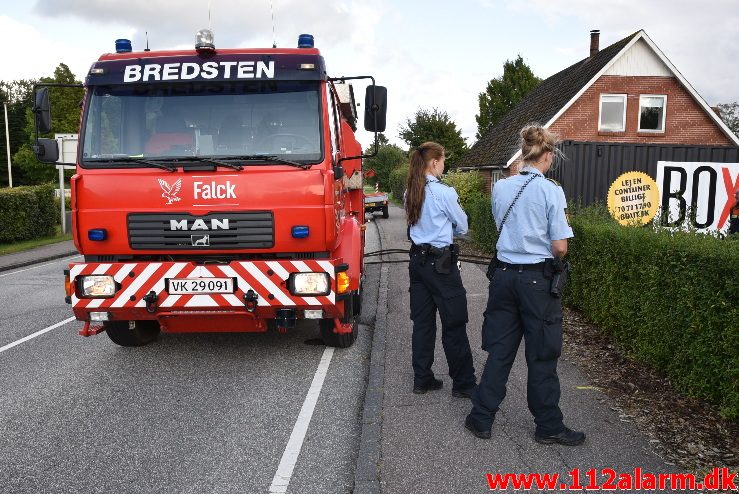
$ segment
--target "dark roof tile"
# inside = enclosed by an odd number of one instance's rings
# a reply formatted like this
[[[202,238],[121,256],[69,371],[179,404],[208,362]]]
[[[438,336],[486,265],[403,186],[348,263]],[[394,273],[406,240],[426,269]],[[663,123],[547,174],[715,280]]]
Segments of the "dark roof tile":
[[[460,167],[504,166],[519,147],[519,132],[522,127],[531,122],[546,123],[560,110],[640,32],[637,32],[601,50],[595,55],[580,61],[548,78],[529,93],[494,126],[489,129],[456,164]]]

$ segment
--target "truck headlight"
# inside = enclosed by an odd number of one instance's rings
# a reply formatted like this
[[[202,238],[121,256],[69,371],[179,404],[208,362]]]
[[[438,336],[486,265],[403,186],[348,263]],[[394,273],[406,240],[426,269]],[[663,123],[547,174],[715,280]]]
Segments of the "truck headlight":
[[[83,276],[78,279],[78,288],[81,296],[88,298],[109,298],[115,295],[116,289],[116,283],[113,276],[109,275],[92,275],[88,276]]]
[[[328,295],[330,292],[330,278],[328,273],[323,272],[321,273],[292,273],[288,280],[288,287],[291,294],[301,296],[313,296]]]

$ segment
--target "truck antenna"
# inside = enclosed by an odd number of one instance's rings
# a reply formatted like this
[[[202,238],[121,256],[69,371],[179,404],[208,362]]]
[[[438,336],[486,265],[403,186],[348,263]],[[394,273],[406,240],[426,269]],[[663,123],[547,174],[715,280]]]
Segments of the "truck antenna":
[[[273,38],[273,48],[277,48],[276,42],[275,29],[275,20],[274,15],[273,4],[272,0],[270,0],[270,7],[272,24]]]
[[[208,5],[208,18],[209,22],[208,29],[211,30],[211,0],[209,0]]]
[[[148,32],[149,31],[145,31],[146,45],[145,52],[149,52],[150,51],[149,47]]]

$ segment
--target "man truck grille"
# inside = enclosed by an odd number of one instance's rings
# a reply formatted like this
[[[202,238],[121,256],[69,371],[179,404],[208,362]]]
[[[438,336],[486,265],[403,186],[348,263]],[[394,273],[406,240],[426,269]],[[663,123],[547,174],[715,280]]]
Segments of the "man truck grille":
[[[187,214],[166,214],[152,213],[128,214],[128,225],[129,243],[132,249],[139,250],[200,250],[253,249],[272,248],[274,244],[274,223],[272,211],[256,211],[254,212],[221,212],[198,216]]]

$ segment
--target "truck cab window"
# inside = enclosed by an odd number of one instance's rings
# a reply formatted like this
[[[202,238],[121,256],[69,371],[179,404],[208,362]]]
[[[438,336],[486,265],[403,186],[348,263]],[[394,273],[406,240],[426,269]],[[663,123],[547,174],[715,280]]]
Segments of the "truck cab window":
[[[185,158],[189,156],[223,157],[262,154],[280,156],[293,161],[316,163],[322,160],[322,140],[318,82],[288,81],[259,82],[161,83],[92,87],[83,134],[83,157],[91,160],[121,157],[158,158]],[[83,166],[96,166],[93,160]]]
[[[328,108],[329,125],[331,136],[331,144],[332,156],[336,156],[336,154],[340,148],[339,133],[339,127],[340,117],[338,116],[337,105],[332,85],[327,86],[328,98],[329,103]]]

